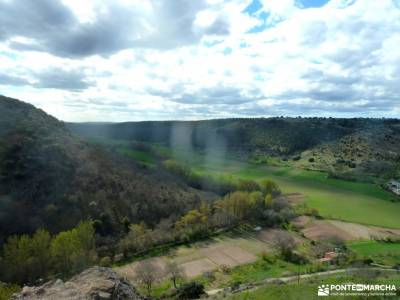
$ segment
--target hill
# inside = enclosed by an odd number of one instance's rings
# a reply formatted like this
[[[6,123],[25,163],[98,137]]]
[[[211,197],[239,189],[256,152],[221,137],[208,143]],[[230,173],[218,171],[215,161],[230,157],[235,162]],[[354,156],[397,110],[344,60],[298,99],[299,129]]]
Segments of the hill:
[[[30,233],[42,227],[55,232],[73,227],[82,220],[90,219],[96,220],[101,232],[105,235],[112,234],[116,237],[124,228],[124,221],[139,222],[143,220],[150,224],[155,224],[161,219],[175,216],[198,204],[201,199],[205,199],[209,196],[188,186],[164,172],[151,170],[137,164],[131,159],[125,159],[101,148],[90,145],[71,134],[63,123],[30,105],[17,100],[0,96],[0,187],[0,237],[4,238],[12,234]]]
[[[394,119],[370,119],[362,118],[346,119],[324,118],[282,118],[238,119],[231,119],[196,121],[131,122],[123,123],[70,123],[66,126],[79,135],[92,137],[96,136],[110,139],[129,140],[156,143],[173,148],[185,149],[189,151],[197,150],[208,155],[231,156],[242,159],[263,163],[267,163],[271,157],[291,162],[295,165],[303,168],[328,171],[340,176],[346,176],[350,178],[357,175],[383,176],[388,178],[400,176],[400,120]]]

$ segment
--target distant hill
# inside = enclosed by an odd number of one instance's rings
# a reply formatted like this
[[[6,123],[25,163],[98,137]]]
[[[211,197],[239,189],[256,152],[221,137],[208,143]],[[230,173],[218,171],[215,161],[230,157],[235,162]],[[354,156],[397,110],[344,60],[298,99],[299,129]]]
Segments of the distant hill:
[[[66,125],[72,131],[83,136],[98,136],[107,138],[160,143],[170,147],[182,147],[188,149],[194,149],[224,155],[231,155],[244,159],[263,161],[263,156],[271,156],[290,161],[301,167],[329,171],[340,174],[352,173],[391,177],[400,176],[400,119],[371,119],[361,118],[347,119],[325,118],[260,118],[258,119],[231,119],[196,121],[134,122],[107,124],[83,123],[70,123]]]
[[[97,220],[97,224],[105,234],[117,234],[123,229],[124,221],[139,222],[144,219],[148,224],[156,224],[160,219],[176,215],[192,207],[208,196],[201,192],[191,188],[168,174],[147,169],[129,160],[114,155],[101,148],[90,145],[70,133],[63,123],[30,105],[17,100],[0,96],[0,240],[11,234],[29,233],[41,226],[55,232],[74,226],[81,220],[88,219]]]

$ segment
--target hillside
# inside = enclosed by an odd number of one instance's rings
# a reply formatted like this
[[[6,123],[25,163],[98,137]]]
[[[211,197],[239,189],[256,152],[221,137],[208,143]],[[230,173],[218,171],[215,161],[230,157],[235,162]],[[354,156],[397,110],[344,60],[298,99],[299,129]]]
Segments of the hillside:
[[[399,176],[400,166],[400,120],[392,119],[367,119],[361,118],[353,119],[317,118],[263,118],[261,119],[233,119],[180,122],[176,121],[164,122],[143,122],[111,123],[95,124],[97,123],[66,124],[72,131],[81,135],[89,137],[95,136],[112,139],[132,140],[162,144],[172,149],[178,148],[190,151],[194,149],[210,155],[231,156],[242,159],[265,163],[272,157],[291,162],[295,165],[303,168],[321,170],[342,174],[347,173],[391,177]]]
[[[80,221],[86,219],[96,220],[100,231],[105,235],[109,234],[118,235],[123,229],[124,220],[135,222],[145,221],[149,224],[157,223],[160,219],[178,215],[209,196],[187,186],[166,173],[149,170],[131,160],[127,160],[108,152],[102,148],[93,146],[73,136],[65,127],[63,123],[30,105],[11,98],[0,97],[0,187],[0,243],[8,236],[12,234],[30,233],[41,226],[53,232],[73,227]]]

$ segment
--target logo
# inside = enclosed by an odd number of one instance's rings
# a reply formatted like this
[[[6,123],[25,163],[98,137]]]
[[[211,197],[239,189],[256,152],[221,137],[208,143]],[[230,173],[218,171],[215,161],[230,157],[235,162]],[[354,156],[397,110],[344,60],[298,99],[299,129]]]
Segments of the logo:
[[[391,284],[359,284],[350,283],[346,284],[332,284],[330,285],[326,284],[318,286],[317,296],[383,296],[385,297],[390,296],[396,296],[396,292],[397,290],[395,285]]]
[[[330,292],[330,290],[329,285],[320,285],[322,286],[318,286],[318,296],[329,296]]]

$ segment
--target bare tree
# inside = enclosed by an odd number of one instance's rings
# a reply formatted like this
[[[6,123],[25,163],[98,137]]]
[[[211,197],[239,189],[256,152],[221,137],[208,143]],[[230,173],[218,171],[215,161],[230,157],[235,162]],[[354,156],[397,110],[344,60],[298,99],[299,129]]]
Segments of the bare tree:
[[[292,256],[292,252],[296,245],[295,239],[288,233],[283,231],[277,231],[273,238],[273,244],[277,249],[278,250],[280,255],[286,260],[290,260],[291,256]]]
[[[148,295],[149,296],[151,295],[152,285],[159,279],[160,275],[162,272],[161,268],[159,267],[150,260],[144,260],[140,262],[139,262],[137,267],[136,268],[135,273],[135,277],[137,281],[146,286]]]
[[[166,265],[165,271],[167,275],[172,281],[174,285],[175,288],[177,288],[177,284],[176,283],[178,279],[180,279],[184,278],[184,274],[182,269],[174,260],[170,260]]]

